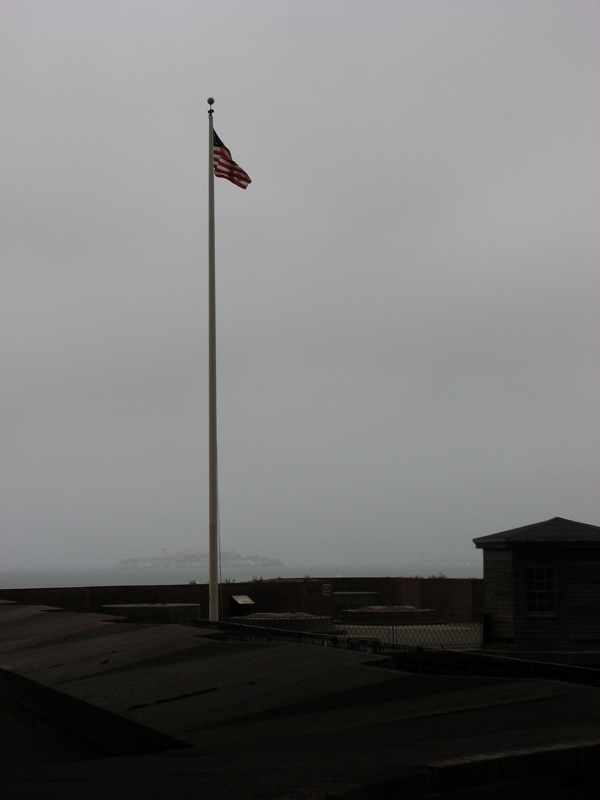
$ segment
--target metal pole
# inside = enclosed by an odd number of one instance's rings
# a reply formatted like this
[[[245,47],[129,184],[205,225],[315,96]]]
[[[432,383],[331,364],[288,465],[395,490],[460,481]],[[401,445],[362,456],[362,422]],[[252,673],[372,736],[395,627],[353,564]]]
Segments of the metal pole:
[[[215,234],[214,189],[213,130],[213,98],[208,98],[209,107],[209,161],[208,168],[209,184],[208,207],[209,273],[208,277],[209,299],[209,619],[216,622],[219,618],[219,596],[218,592],[219,578],[218,491],[217,429],[216,354],[216,303],[215,280]]]

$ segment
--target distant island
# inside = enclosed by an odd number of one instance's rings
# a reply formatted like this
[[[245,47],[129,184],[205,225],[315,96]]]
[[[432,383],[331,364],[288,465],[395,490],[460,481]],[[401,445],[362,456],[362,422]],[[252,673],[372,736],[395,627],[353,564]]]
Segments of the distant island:
[[[199,550],[186,550],[172,554],[166,552],[163,548],[163,555],[154,557],[128,558],[120,560],[117,566],[118,569],[152,569],[175,568],[201,568],[209,566],[209,553]],[[222,566],[227,567],[284,567],[283,563],[279,560],[265,556],[257,555],[243,556],[235,550],[221,551],[220,559]]]

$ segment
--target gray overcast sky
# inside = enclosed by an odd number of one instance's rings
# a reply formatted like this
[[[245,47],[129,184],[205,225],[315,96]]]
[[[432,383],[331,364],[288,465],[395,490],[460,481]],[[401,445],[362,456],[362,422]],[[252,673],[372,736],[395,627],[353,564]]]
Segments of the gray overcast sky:
[[[406,564],[480,559],[471,538],[559,515],[599,525],[599,179],[599,4],[590,0],[269,0],[0,0],[0,62],[2,226],[1,371],[2,480],[0,566],[23,567],[112,565],[122,558],[207,545],[207,96],[215,96],[215,129],[254,181],[247,191],[216,180],[221,546],[295,562],[386,565],[388,574],[402,574]]]

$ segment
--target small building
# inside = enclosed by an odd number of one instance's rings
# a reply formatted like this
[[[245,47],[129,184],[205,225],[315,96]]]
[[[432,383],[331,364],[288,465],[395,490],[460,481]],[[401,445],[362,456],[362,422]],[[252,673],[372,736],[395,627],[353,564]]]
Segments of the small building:
[[[571,663],[600,664],[600,527],[557,517],[546,521],[473,539],[475,546],[483,550],[484,568],[484,646],[516,656]]]

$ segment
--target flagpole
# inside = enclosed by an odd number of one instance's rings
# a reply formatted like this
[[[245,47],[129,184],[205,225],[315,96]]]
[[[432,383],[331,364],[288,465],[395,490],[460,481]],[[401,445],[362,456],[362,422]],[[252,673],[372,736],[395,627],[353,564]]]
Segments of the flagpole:
[[[208,114],[209,122],[208,206],[208,240],[209,246],[208,257],[209,319],[209,620],[219,620],[219,585],[218,486],[217,429],[216,357],[216,303],[215,280],[215,224],[214,201],[214,179],[213,98],[208,98],[209,108]]]

